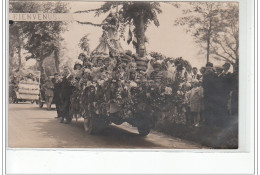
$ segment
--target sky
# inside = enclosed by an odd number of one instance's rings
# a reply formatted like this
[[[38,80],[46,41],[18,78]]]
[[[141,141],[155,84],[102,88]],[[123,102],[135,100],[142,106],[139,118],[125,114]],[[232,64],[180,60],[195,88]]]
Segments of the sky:
[[[194,41],[190,33],[186,33],[185,29],[180,26],[175,26],[174,23],[175,19],[182,16],[182,11],[169,4],[161,3],[162,13],[157,15],[161,26],[157,27],[154,24],[150,24],[146,32],[146,36],[148,39],[148,43],[146,44],[147,52],[155,51],[163,54],[169,57],[181,57],[189,61],[192,66],[198,67],[205,66],[206,62],[206,54],[199,54],[200,48]],[[80,24],[75,21],[70,21],[72,22],[68,22],[67,28],[68,30],[61,35],[64,39],[62,44],[64,47],[64,53],[61,60],[67,60],[72,66],[77,59],[78,55],[82,52],[79,47],[78,44],[80,40],[84,35],[89,34],[90,46],[90,50],[93,51],[98,45],[100,36],[102,35],[102,31],[101,27],[96,27],[89,25],[84,25]],[[104,3],[100,2],[82,2],[78,1],[71,2],[67,1],[70,8],[70,13],[75,13],[73,12],[83,10],[94,9],[99,7]],[[77,14],[74,18],[80,21],[89,21],[97,24],[102,22],[107,15],[108,14],[102,15],[98,17],[94,17],[94,13],[87,13],[83,14]],[[128,45],[123,39],[120,40],[122,47],[126,50],[130,50],[134,51],[132,44]],[[220,65],[224,63],[214,60],[209,60],[216,65]],[[127,32],[125,37],[127,38]]]

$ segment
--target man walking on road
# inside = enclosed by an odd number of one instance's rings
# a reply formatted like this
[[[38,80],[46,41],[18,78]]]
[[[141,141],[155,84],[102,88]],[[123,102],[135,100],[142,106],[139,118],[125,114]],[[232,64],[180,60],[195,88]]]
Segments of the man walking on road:
[[[47,105],[47,110],[51,110],[51,106],[53,99],[54,94],[53,89],[54,91],[54,86],[53,82],[52,82],[50,77],[48,77],[48,79],[42,87],[44,89],[45,93],[45,98]]]
[[[62,96],[61,92],[62,84],[62,79],[57,72],[56,74],[55,72],[54,77],[54,99],[53,99],[56,106],[57,113],[57,117],[55,118],[60,118],[62,115],[61,107],[63,106],[61,106],[62,102],[61,104]]]
[[[70,71],[68,67],[64,67],[64,75],[61,88],[61,100],[62,112],[62,116],[61,123],[63,123],[65,117],[66,121],[65,124],[69,124],[70,123],[72,119],[69,114],[70,106],[71,102],[70,101],[70,96],[71,96],[73,91],[73,87],[70,82],[72,80],[72,76]]]

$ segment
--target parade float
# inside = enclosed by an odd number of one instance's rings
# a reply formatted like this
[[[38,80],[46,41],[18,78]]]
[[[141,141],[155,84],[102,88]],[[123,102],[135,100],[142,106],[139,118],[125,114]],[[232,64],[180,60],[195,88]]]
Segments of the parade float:
[[[187,71],[192,68],[189,63],[180,58],[168,58],[155,52],[148,54],[145,53],[145,46],[140,46],[139,53],[133,55],[131,51],[125,51],[122,47],[117,33],[119,25],[116,14],[111,13],[102,23],[103,32],[98,45],[88,57],[83,53],[78,56],[81,63],[76,63],[74,69],[74,78],[71,82],[75,88],[71,98],[71,104],[70,115],[75,118],[84,117],[84,127],[87,132],[91,134],[99,132],[107,126],[112,123],[119,125],[126,122],[137,128],[140,135],[146,136],[155,125],[159,117],[172,115],[176,110],[183,111],[184,101],[179,99],[184,99],[184,93],[182,93],[182,82],[184,82],[184,66]],[[175,117],[176,122],[185,123],[184,115]],[[82,65],[78,70],[77,65]],[[140,49],[143,49],[143,56]]]
[[[116,17],[114,14],[110,14],[102,23],[103,32],[98,45],[88,58],[81,55],[79,59],[82,60],[83,69],[78,70],[77,69],[72,83],[75,88],[74,92],[71,97],[71,117],[84,117],[84,127],[87,132],[91,134],[99,132],[107,126],[112,123],[119,125],[125,122],[129,123],[133,126],[137,127],[140,134],[143,135],[148,135],[153,126],[154,120],[152,106],[146,102],[150,101],[146,97],[146,91],[148,83],[140,76],[137,82],[135,72],[136,66],[133,55],[130,51],[126,52],[123,49],[119,41],[119,37],[117,36],[118,22]]]

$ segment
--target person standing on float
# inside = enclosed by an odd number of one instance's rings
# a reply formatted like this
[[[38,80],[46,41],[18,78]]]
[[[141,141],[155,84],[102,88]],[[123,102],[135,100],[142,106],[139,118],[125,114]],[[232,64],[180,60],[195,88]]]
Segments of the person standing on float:
[[[141,44],[139,47],[138,53],[139,54],[134,56],[136,64],[136,71],[137,75],[136,76],[137,80],[138,80],[142,81],[140,80],[147,78],[146,75],[148,67],[148,63],[149,59],[147,57],[146,52],[145,45]]]

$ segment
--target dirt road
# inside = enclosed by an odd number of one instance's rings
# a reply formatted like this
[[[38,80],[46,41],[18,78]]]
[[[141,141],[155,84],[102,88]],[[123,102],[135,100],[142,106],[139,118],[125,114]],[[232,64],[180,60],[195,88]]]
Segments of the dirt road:
[[[77,123],[74,119],[71,124],[63,124],[59,122],[59,119],[55,119],[56,114],[56,110],[47,111],[45,105],[43,109],[41,109],[35,104],[23,103],[18,104],[9,104],[8,129],[8,147],[13,148],[150,148],[158,148],[189,149],[194,149],[203,148],[201,145],[162,134],[153,130],[147,137],[142,137],[138,135],[137,129],[125,123],[119,126],[111,125],[101,133],[97,135],[89,135],[84,132],[83,121],[81,118]]]

